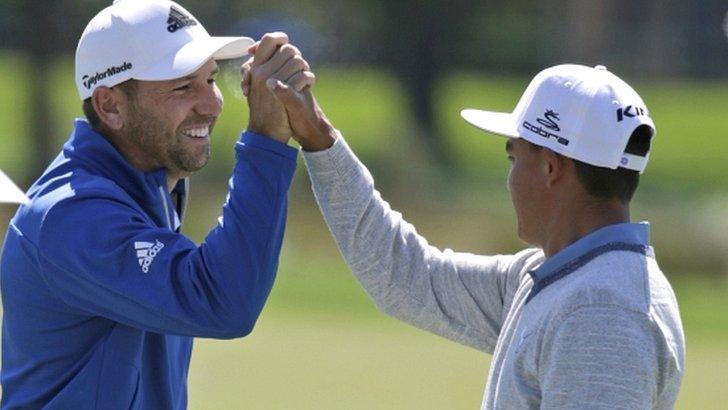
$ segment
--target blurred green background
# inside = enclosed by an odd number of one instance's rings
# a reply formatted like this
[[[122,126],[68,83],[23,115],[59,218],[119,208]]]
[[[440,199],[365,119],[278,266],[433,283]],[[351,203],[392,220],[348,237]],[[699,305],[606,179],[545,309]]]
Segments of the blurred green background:
[[[416,32],[413,39],[397,37],[394,28],[378,37],[379,44],[394,48],[438,35],[457,42],[453,64],[440,63],[450,56],[441,39],[432,56],[415,54],[409,64],[416,71],[426,62],[438,61],[436,73],[407,75],[406,67],[361,39],[392,22],[380,21],[386,12],[416,1],[390,7],[375,1],[371,9],[347,1],[330,12],[346,27],[322,27],[331,22],[317,1],[304,2],[301,20],[313,26],[323,51],[337,52],[338,58],[315,57],[316,95],[327,114],[374,175],[382,195],[435,246],[484,254],[515,252],[524,246],[515,236],[515,218],[505,186],[507,167],[503,139],[489,136],[465,124],[457,113],[466,106],[511,111],[531,77],[543,67],[565,61],[608,65],[641,93],[658,128],[649,165],[633,203],[633,220],[650,220],[657,258],[677,292],[687,339],[687,368],[677,409],[720,409],[728,402],[728,140],[728,105],[727,44],[708,42],[702,30],[715,30],[698,17],[726,7],[719,2],[705,1],[702,9],[675,25],[684,8],[667,6],[655,20],[645,21],[633,10],[630,22],[644,23],[647,35],[629,49],[616,48],[609,29],[625,2],[607,1],[592,10],[581,2],[554,2],[576,16],[586,13],[587,22],[566,33],[556,29],[557,12],[502,2],[487,2],[468,15],[459,31]],[[197,339],[190,372],[189,397],[191,409],[247,408],[252,409],[466,409],[479,408],[491,356],[409,327],[378,312],[348,270],[323,223],[311,193],[306,171],[301,161],[290,194],[288,226],[276,286],[253,334],[235,342]],[[81,111],[73,80],[72,45],[88,19],[104,3],[89,0],[79,3],[88,9],[69,14],[69,21],[78,23],[61,52],[50,53],[44,60],[43,76],[38,77],[37,57],[22,43],[0,48],[0,107],[0,168],[25,188],[40,174],[39,164],[57,152]],[[200,242],[219,214],[233,160],[232,145],[247,122],[247,107],[237,90],[236,63],[224,65],[218,82],[225,95],[225,108],[213,135],[213,158],[207,167],[192,177],[192,199],[183,231]],[[554,32],[564,41],[580,27],[596,44],[573,39],[549,57],[543,35]],[[214,1],[205,9],[198,1],[182,3],[205,22],[221,15],[230,2]],[[0,206],[0,228],[4,229],[15,208]],[[422,97],[413,90],[413,78],[427,82],[428,95]],[[11,1],[0,7],[21,15],[25,3]],[[250,6],[260,13],[292,3],[275,2],[265,8]],[[529,28],[541,17],[551,24],[534,32]],[[645,1],[637,10],[655,10],[661,2]],[[10,34],[13,25],[0,18],[0,31]],[[454,1],[450,7],[467,9],[475,3]],[[689,45],[656,35],[674,33]],[[690,46],[703,45],[704,53],[688,54]],[[42,107],[35,93],[39,82],[43,85]],[[279,21],[260,30],[290,27]],[[436,27],[457,26],[461,20],[448,20]],[[418,30],[417,24],[403,20],[406,30]],[[340,50],[360,49],[360,56]],[[438,15],[436,6],[422,12]],[[722,36],[719,16],[714,28]],[[331,33],[349,33],[342,40]]]

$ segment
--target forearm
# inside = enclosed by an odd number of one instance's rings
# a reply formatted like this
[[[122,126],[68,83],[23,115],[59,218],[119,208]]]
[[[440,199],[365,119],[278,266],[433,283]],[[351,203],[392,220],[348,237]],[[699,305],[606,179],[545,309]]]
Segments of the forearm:
[[[231,181],[231,188],[219,223],[199,247],[183,235],[156,224],[117,188],[93,189],[78,188],[74,197],[59,202],[46,214],[39,240],[40,272],[63,300],[81,314],[102,316],[134,327],[159,333],[222,338],[239,337],[250,332],[271,288],[276,270],[285,220],[288,187],[294,170],[296,150],[259,136],[245,139],[236,148],[238,160]],[[144,248],[144,244],[155,245],[154,253]],[[140,256],[148,262],[143,270],[140,264]]]
[[[219,225],[210,232],[201,246],[200,251],[210,276],[202,276],[210,281],[205,285],[216,287],[217,305],[251,327],[260,313],[272,287],[276,273],[286,220],[288,191],[295,168],[296,150],[260,135],[246,133],[236,147],[237,162],[229,184],[230,190]]]
[[[329,150],[304,154],[316,198],[326,221],[343,255],[353,272],[380,309],[398,318],[442,336],[485,350],[493,349],[500,327],[505,280],[508,263],[507,257],[482,257],[439,250],[429,245],[425,239],[381,198],[367,169],[359,162],[340,136]]]

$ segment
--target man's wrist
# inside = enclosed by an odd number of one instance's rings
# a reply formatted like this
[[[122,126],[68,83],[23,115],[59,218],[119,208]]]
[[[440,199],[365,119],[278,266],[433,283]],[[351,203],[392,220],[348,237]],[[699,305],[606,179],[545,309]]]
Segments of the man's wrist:
[[[287,157],[294,159],[297,157],[298,149],[294,148],[287,144],[276,140],[267,136],[267,135],[258,133],[246,128],[242,133],[238,143],[236,146],[236,150],[237,150],[244,146],[253,147],[266,150]]]
[[[323,128],[321,132],[311,137],[305,138],[299,138],[298,141],[304,151],[311,152],[322,151],[331,147],[339,136],[335,129],[328,122]]]
[[[265,127],[260,127],[255,124],[251,122],[246,129],[249,131],[259,135],[265,136],[269,138],[282,143],[287,144],[290,139],[290,133],[283,131],[279,131],[268,129]]]

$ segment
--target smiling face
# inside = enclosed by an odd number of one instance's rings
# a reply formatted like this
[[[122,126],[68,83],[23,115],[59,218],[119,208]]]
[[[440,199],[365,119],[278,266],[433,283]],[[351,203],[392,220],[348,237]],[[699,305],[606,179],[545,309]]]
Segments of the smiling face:
[[[210,151],[210,134],[223,105],[222,96],[213,78],[218,71],[217,64],[211,59],[199,69],[187,77],[165,81],[136,81],[134,92],[129,93],[123,127],[120,131],[120,141],[129,148],[130,161],[144,171],[160,168],[166,168],[170,180],[176,180],[202,168],[209,161]]]
[[[506,144],[506,152],[511,163],[507,181],[507,185],[517,217],[518,229],[518,236],[525,242],[531,245],[540,246],[543,240],[545,192],[547,184],[546,180],[547,176],[543,154],[544,149],[536,146],[520,138],[509,138]]]

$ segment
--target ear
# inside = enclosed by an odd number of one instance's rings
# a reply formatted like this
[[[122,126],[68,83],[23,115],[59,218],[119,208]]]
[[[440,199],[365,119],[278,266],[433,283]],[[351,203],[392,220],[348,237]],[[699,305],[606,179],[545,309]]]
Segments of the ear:
[[[123,110],[122,105],[126,103],[125,97],[120,90],[103,86],[99,86],[92,94],[92,105],[102,123],[111,130],[118,131],[124,126],[124,117],[121,115]]]
[[[553,187],[562,180],[568,171],[569,166],[573,167],[573,163],[567,158],[548,149],[542,149],[543,164],[542,162],[543,171],[546,176],[546,182],[548,187]]]

